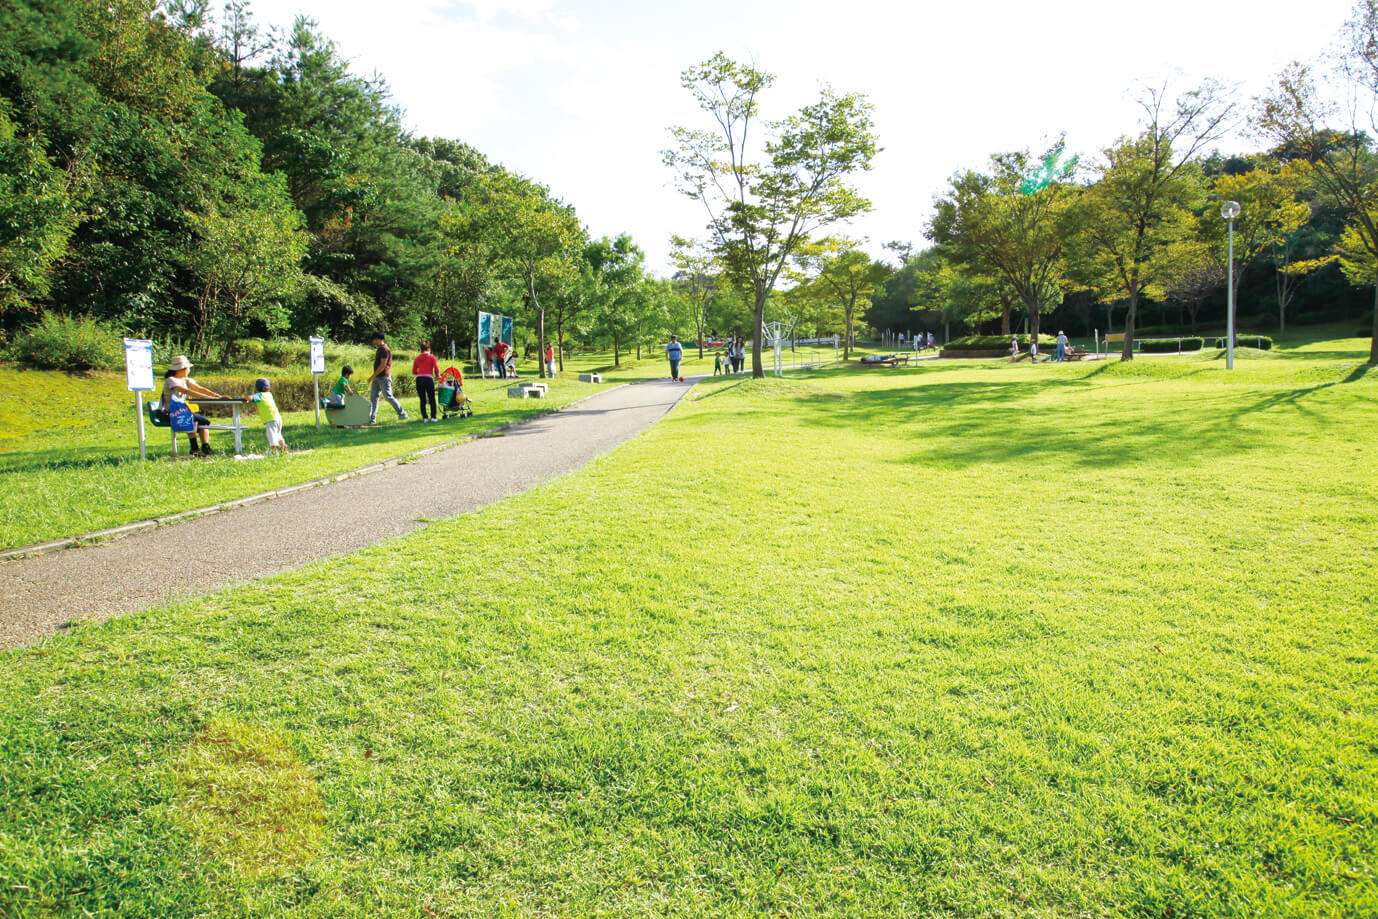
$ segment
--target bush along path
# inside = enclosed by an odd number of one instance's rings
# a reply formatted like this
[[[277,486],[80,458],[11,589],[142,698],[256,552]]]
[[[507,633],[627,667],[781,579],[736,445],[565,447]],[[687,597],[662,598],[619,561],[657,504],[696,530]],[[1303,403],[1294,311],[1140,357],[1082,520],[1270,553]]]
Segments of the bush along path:
[[[100,619],[264,576],[369,545],[416,529],[430,521],[474,510],[576,469],[634,436],[668,412],[691,387],[654,380],[601,393],[568,410],[539,416],[496,434],[381,471],[170,526],[140,532],[114,542],[0,562],[0,647],[14,647],[55,632],[78,619]]]

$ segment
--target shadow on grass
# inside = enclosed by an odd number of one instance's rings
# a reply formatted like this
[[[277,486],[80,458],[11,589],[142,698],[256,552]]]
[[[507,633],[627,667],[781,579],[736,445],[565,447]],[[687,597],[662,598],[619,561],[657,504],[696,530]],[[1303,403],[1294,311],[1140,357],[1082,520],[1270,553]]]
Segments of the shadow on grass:
[[[910,422],[923,447],[902,462],[952,469],[1055,458],[1074,466],[1131,467],[1151,455],[1180,457],[1184,464],[1207,458],[1249,452],[1269,445],[1256,429],[1240,426],[1242,417],[1282,407],[1302,411],[1328,424],[1342,424],[1346,414],[1337,406],[1321,412],[1307,400],[1317,392],[1362,378],[1357,370],[1345,379],[1250,399],[1232,395],[1154,396],[1152,401],[1123,400],[1112,413],[1094,414],[1082,410],[1073,402],[1052,408],[1036,399],[1055,391],[1074,393],[1092,386],[1088,378],[1101,372],[1099,368],[1083,377],[1031,381],[938,383],[878,391],[860,391],[844,402],[811,402],[804,423],[824,429],[876,430],[890,435]],[[1141,385],[1151,380],[1135,380],[1117,385]],[[1165,412],[1162,400],[1171,399],[1173,404]]]
[[[434,426],[411,421],[386,423],[358,429],[340,428],[324,425],[318,430],[309,422],[287,426],[284,433],[292,450],[336,450],[396,443],[398,454],[408,452],[410,444],[420,439],[436,442],[437,433],[457,438],[529,417],[530,413],[500,411],[489,415],[477,414],[471,418],[446,420]],[[138,443],[130,443],[127,448],[113,447],[109,444],[19,452],[0,456],[0,475],[41,471],[66,471],[110,468],[138,461]],[[150,462],[171,461],[170,436],[165,428],[151,428],[146,445]],[[264,446],[262,425],[245,425],[243,450],[247,453],[260,451]],[[232,455],[232,434],[212,431],[211,445],[223,456]],[[179,435],[179,454],[185,457],[186,435]]]

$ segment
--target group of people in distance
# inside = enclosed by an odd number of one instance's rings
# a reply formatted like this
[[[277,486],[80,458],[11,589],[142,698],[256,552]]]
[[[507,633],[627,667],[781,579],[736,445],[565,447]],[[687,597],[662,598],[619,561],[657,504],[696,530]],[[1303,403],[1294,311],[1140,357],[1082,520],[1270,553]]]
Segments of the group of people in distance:
[[[1056,355],[1054,359],[1057,362],[1063,362],[1067,359],[1068,339],[1064,331],[1060,330],[1057,335]],[[1029,353],[1031,362],[1035,363],[1039,362],[1037,336],[1030,336]],[[1012,335],[1011,344],[1011,361],[1015,362],[1019,359],[1021,352],[1017,337]]]
[[[740,336],[735,338],[730,338],[722,349],[715,354],[714,375],[743,372],[746,349],[744,339]]]
[[[162,423],[172,423],[175,415],[185,413],[190,416],[192,431],[188,432],[189,450],[191,456],[210,456],[214,452],[209,443],[209,418],[200,412],[191,412],[188,397],[206,400],[231,401],[237,397],[227,397],[199,384],[189,376],[192,365],[186,356],[179,355],[173,358],[165,375],[164,385],[154,416],[161,415]],[[256,404],[261,418],[264,422],[270,452],[286,452],[286,444],[282,435],[282,418],[272,393],[270,380],[258,377],[254,384],[254,394],[241,398],[243,402]]]

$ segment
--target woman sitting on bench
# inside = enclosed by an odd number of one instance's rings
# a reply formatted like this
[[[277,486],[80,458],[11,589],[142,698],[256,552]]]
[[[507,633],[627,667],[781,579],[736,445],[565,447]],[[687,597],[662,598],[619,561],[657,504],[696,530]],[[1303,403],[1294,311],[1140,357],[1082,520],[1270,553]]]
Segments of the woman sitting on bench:
[[[227,398],[201,386],[187,376],[192,365],[185,356],[179,355],[173,359],[165,376],[165,383],[160,404],[161,411],[170,415],[174,402],[186,402],[188,396],[219,400]],[[195,434],[188,434],[191,456],[209,456],[213,452],[209,446],[208,426],[210,422],[206,416],[196,412],[193,416],[195,424]],[[197,436],[200,442],[198,447]]]

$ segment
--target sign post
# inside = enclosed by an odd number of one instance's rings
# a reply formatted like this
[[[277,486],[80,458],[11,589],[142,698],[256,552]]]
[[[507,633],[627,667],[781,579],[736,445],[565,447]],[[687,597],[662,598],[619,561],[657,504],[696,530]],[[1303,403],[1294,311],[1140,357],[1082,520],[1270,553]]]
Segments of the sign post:
[[[315,421],[317,430],[321,427],[319,390],[319,375],[325,371],[324,337],[312,336],[309,338],[310,348],[310,367],[313,378],[313,390],[314,396],[313,403],[315,411]]]
[[[138,340],[125,338],[124,343],[126,365],[127,389],[135,393],[136,420],[141,460],[146,460],[146,441],[141,392],[154,391],[155,383],[151,340]]]

